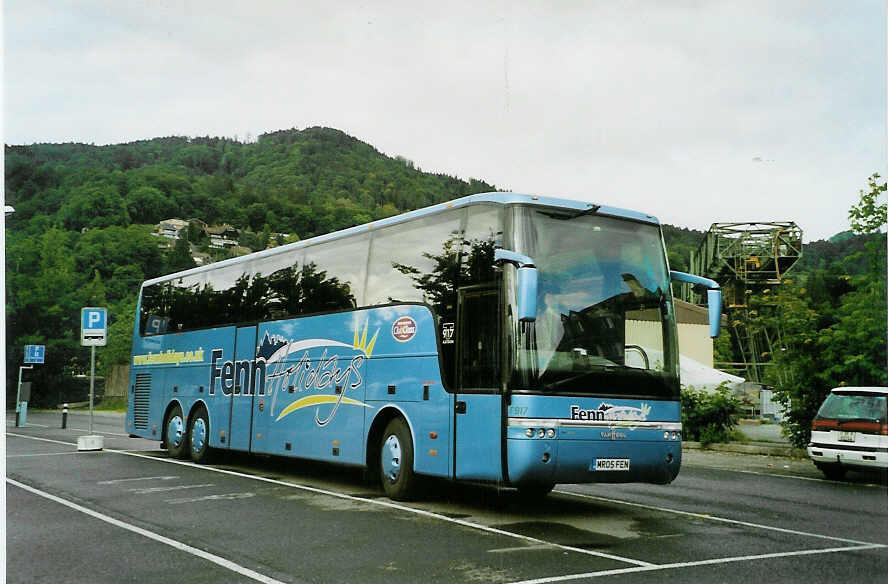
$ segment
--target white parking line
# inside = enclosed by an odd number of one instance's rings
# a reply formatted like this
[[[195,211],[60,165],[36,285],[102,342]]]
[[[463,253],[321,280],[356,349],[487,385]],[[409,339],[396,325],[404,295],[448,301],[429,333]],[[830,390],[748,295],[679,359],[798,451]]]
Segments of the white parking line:
[[[93,430],[93,434],[104,434],[123,437],[130,437],[130,434],[119,433],[104,431]],[[89,431],[88,428],[80,428],[68,427],[67,430],[73,430],[87,432]]]
[[[210,484],[181,485],[162,487],[154,487],[136,488],[128,489],[133,493],[141,495],[190,489],[212,487],[216,484],[208,483]]]
[[[758,560],[789,557],[864,550],[877,549],[888,547],[880,544],[810,550],[801,550],[788,552],[721,558],[691,562],[685,562],[642,567],[638,567],[608,570],[527,580],[510,583],[513,584],[545,584],[631,573],[659,571],[663,570],[740,562]]]
[[[629,558],[544,541],[540,539],[486,526],[391,502],[348,495],[314,487],[211,467],[174,459],[151,456],[134,452],[105,449],[109,452],[172,464],[176,464],[238,477],[285,486],[338,498],[391,508],[486,532],[505,536],[541,546],[610,559],[635,565],[634,567],[551,577],[524,581],[515,584],[543,584],[639,572],[643,572],[777,558],[878,549],[885,549],[886,545],[764,525],[680,510],[561,490],[553,491],[559,494],[687,516],[707,520],[778,532],[841,542],[854,545],[842,547],[791,551],[766,554],[720,558],[690,562],[666,564],[655,564]],[[8,433],[13,436],[67,444],[59,441]]]
[[[759,529],[786,533],[794,535],[818,538],[865,546],[882,546],[882,544],[876,544],[872,542],[866,542],[844,538],[813,533],[741,521],[705,514],[697,513],[657,506],[598,496],[561,490],[555,490],[556,493],[582,498],[664,512],[713,521],[744,526]]]
[[[110,485],[122,483],[127,482],[131,482],[147,480],[164,480],[162,481],[178,479],[178,476],[168,475],[163,476],[139,477],[112,480],[98,481],[97,484],[100,485]]]
[[[81,453],[78,451],[68,451],[70,452],[52,453],[45,453],[23,454],[7,454],[5,458],[33,457],[48,456],[54,456],[76,454]],[[84,451],[84,453],[95,453],[99,451]]]
[[[654,564],[626,557],[549,542],[536,538],[459,519],[448,517],[444,515],[391,502],[354,496],[300,484],[241,473],[234,471],[206,466],[175,459],[155,457],[133,452],[110,449],[105,449],[106,452],[146,459],[164,463],[186,466],[201,470],[299,489],[305,491],[357,502],[399,510],[449,523],[456,524],[476,530],[499,535],[537,545],[547,545],[563,551],[569,551],[585,555],[609,559],[638,566],[653,566]],[[6,434],[10,436],[67,444],[66,442],[11,433]]]
[[[239,493],[222,494],[208,495],[200,497],[177,499],[171,499],[166,501],[166,503],[171,504],[193,503],[197,502],[206,501],[231,500],[236,500],[254,497],[256,493],[248,492],[241,492]]]
[[[229,560],[181,542],[158,534],[92,510],[67,500],[11,479],[7,477],[6,482],[38,496],[43,497],[110,524],[132,532],[209,561],[217,565],[264,584],[285,584],[280,581],[235,563]]]

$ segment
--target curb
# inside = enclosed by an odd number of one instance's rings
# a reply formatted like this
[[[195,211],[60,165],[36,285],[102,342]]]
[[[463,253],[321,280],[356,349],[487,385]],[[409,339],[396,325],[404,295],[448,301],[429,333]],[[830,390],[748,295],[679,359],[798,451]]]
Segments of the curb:
[[[700,442],[684,441],[681,448],[688,450],[701,450],[713,452],[720,452],[772,456],[778,456],[790,458],[804,459],[808,458],[806,450],[792,447],[788,445],[760,445],[729,443],[724,444],[718,443],[709,444],[704,447]]]

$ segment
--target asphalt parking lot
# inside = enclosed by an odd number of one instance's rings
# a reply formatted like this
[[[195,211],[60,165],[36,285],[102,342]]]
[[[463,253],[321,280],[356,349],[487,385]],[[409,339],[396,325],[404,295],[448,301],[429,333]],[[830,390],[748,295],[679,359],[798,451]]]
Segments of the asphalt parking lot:
[[[807,461],[722,453],[688,452],[679,478],[671,485],[561,485],[544,501],[526,501],[509,489],[429,480],[420,500],[405,505],[388,500],[356,470],[284,459],[234,455],[204,467],[169,459],[154,442],[126,437],[120,415],[96,417],[95,430],[106,437],[102,452],[76,452],[76,438],[85,430],[84,418],[73,414],[67,430],[60,430],[55,414],[30,414],[28,427],[13,428],[7,415],[6,442],[7,488],[7,582],[157,582],[184,578],[190,582],[579,582],[603,578],[619,582],[710,581],[733,582],[782,581],[833,582],[850,574],[888,574],[888,491],[873,476],[852,473],[847,482],[824,481]]]

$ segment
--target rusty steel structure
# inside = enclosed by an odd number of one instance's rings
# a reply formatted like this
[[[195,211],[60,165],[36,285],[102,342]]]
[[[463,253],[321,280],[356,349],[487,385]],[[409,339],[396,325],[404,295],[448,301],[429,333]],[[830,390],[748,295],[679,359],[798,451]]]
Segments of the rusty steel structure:
[[[742,361],[718,364],[725,368],[734,369],[750,381],[761,382],[772,350],[773,332],[758,326],[751,326],[750,299],[779,284],[800,258],[802,253],[802,231],[795,222],[751,222],[747,223],[714,223],[690,258],[690,272],[715,280],[722,286],[724,302],[730,330],[737,344]],[[703,303],[703,297],[688,285],[682,285],[680,295],[684,300],[697,304]]]

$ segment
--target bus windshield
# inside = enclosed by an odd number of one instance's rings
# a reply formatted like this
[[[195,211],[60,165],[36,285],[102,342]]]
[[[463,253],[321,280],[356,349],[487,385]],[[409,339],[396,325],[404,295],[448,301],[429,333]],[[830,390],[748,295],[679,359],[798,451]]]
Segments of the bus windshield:
[[[517,252],[533,257],[539,275],[536,322],[521,326],[517,341],[514,379],[522,380],[529,390],[557,393],[592,394],[606,396],[678,399],[678,359],[673,306],[663,244],[659,228],[655,225],[596,215],[524,207],[515,216],[513,237]]]

